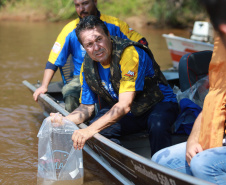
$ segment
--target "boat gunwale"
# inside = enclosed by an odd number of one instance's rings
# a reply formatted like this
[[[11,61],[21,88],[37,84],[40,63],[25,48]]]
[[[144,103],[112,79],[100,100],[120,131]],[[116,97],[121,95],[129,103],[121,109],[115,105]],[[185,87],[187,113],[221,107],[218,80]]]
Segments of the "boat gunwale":
[[[115,150],[121,154],[134,160],[157,171],[180,181],[186,182],[190,184],[204,185],[209,184],[211,184],[203,180],[177,171],[160,165],[150,160],[123,147],[115,143],[103,136],[98,133],[97,133],[92,137],[94,138],[100,142],[106,145],[112,149],[113,150]],[[98,155],[86,144],[85,145],[83,149],[100,164],[108,171],[117,179],[123,184],[133,184],[130,180],[125,177],[116,169],[111,166],[111,165],[104,163],[103,159]],[[38,96],[38,101],[41,101],[41,99],[45,101],[58,110],[61,114],[65,116],[69,114],[66,110],[45,94],[40,94],[39,98]],[[22,83],[33,92],[36,90],[36,87],[27,81],[25,79]],[[80,123],[82,124],[77,125],[80,129],[88,127],[84,123]]]
[[[196,44],[207,46],[213,47],[214,45],[210,43],[198,41],[190,39],[177,36],[168,34],[162,34],[163,37],[167,39],[170,39],[178,41],[183,41],[191,43]]]

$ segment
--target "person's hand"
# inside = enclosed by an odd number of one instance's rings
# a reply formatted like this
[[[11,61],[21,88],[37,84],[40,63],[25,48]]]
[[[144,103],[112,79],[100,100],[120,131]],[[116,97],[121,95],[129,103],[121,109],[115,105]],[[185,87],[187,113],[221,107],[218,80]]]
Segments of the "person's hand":
[[[36,90],[33,94],[33,98],[36,102],[37,100],[39,95],[42,94],[46,93],[48,89],[46,87],[42,86],[37,89]]]
[[[79,150],[83,148],[85,144],[86,141],[92,137],[95,134],[91,132],[88,126],[87,128],[83,129],[75,130],[72,136],[73,145],[76,150],[79,149]]]
[[[189,166],[190,166],[190,163],[193,157],[198,153],[202,152],[203,150],[200,144],[196,142],[189,142],[191,143],[187,143],[186,150],[186,160]]]
[[[51,118],[51,122],[54,127],[59,127],[57,126],[63,125],[63,121],[64,117],[59,113],[50,113]]]

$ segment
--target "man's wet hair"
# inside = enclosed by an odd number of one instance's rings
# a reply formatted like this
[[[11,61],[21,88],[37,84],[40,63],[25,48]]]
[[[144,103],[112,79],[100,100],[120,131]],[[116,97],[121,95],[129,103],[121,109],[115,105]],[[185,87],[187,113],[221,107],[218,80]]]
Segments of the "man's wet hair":
[[[94,29],[95,27],[99,27],[102,28],[105,34],[108,35],[108,30],[106,26],[103,21],[99,19],[99,17],[92,15],[88,15],[90,16],[87,16],[80,20],[79,24],[77,24],[76,31],[76,35],[80,43],[82,44],[81,37],[80,39],[80,34],[82,31]]]
[[[200,0],[203,5],[205,6],[206,10],[210,17],[210,19],[214,27],[218,32],[219,30],[219,25],[224,23],[225,25],[226,23],[226,0]]]

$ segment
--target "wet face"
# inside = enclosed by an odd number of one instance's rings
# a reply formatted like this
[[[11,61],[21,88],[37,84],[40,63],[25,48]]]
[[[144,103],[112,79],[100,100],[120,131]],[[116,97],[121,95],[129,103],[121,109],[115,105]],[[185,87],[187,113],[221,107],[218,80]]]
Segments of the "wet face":
[[[92,15],[97,15],[97,10],[96,6],[97,4],[97,0],[74,0],[74,4],[75,4],[76,11],[79,17],[84,18],[85,16]]]
[[[83,46],[85,49],[88,55],[95,61],[97,61],[101,63],[102,65],[106,65],[110,64],[111,59],[112,45],[110,34],[106,35],[103,30],[103,29],[99,27],[95,27],[94,29],[85,30],[80,33],[80,36]]]

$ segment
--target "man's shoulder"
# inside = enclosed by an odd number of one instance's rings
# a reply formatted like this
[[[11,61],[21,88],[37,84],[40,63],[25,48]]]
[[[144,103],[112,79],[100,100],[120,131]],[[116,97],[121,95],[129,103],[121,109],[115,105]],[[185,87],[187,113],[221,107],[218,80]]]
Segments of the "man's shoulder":
[[[57,38],[57,41],[55,41],[59,43],[63,46],[66,43],[70,43],[68,42],[72,37],[74,42],[79,41],[73,38],[75,38],[75,30],[79,21],[79,19],[74,19],[76,20],[73,20],[66,24],[62,30],[61,31]],[[67,38],[69,39],[66,39]]]
[[[80,19],[78,18],[76,19],[71,21],[64,26],[63,30],[74,30],[77,26],[78,22],[79,24]]]
[[[105,22],[108,23],[117,25],[118,24],[125,24],[127,23],[123,21],[118,18],[111,16],[103,14],[101,14],[100,19]]]

